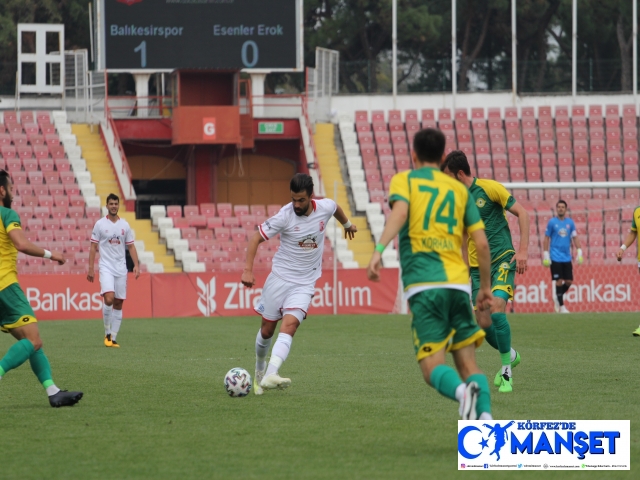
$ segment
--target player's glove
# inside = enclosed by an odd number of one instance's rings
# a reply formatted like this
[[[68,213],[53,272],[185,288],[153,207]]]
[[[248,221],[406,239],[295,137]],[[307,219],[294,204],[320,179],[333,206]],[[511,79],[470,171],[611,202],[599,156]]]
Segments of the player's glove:
[[[583,257],[583,253],[581,248],[577,249],[577,260],[579,265],[582,265],[584,260]]]
[[[552,264],[551,263],[550,256],[548,251],[544,251],[543,254],[543,260],[542,262],[543,266],[548,267]]]

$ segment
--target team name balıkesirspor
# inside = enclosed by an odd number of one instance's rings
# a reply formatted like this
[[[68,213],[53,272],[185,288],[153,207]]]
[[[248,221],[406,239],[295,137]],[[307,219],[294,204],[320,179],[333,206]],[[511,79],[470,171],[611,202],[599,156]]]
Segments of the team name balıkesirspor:
[[[152,25],[146,26],[137,26],[133,24],[121,26],[114,24],[110,25],[110,36],[163,36],[167,38],[171,36],[181,36],[183,33],[184,27],[170,26],[156,26]]]
[[[451,240],[434,237],[428,237],[422,239],[422,247],[432,250],[453,250],[454,248],[453,242]]]

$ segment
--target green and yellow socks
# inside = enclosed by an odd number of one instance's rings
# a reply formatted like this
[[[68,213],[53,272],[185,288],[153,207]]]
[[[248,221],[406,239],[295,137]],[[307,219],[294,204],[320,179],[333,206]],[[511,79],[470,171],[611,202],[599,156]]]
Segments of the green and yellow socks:
[[[31,341],[27,339],[22,339],[14,344],[0,361],[0,378],[9,371],[18,367],[28,360],[34,373],[47,392],[49,396],[54,395],[61,390],[53,383],[50,364],[42,349],[36,351]]]

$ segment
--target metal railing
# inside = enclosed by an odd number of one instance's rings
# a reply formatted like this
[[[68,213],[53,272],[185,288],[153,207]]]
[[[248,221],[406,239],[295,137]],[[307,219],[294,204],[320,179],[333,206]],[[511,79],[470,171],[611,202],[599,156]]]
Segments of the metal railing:
[[[127,96],[105,96],[105,110],[111,118],[166,118],[171,117],[173,106],[171,96],[149,96],[145,97]]]

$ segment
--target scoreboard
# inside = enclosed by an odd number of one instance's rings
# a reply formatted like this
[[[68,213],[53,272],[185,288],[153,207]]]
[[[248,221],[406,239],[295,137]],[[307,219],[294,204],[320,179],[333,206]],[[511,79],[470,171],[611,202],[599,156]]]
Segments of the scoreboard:
[[[152,71],[195,68],[218,69],[260,69],[293,71],[302,70],[302,0],[100,0],[97,16],[98,34],[98,68],[119,71],[146,70]]]

